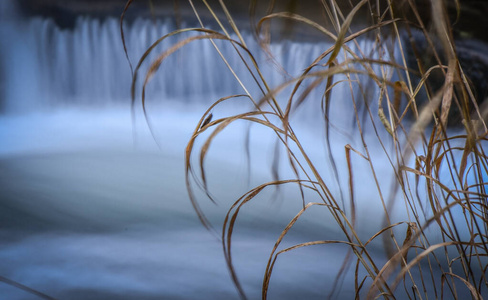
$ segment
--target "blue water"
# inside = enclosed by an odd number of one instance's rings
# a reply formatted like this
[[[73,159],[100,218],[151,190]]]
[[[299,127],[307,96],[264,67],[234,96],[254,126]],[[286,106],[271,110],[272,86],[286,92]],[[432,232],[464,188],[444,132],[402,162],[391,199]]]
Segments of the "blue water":
[[[245,92],[208,41],[193,42],[165,62],[147,88],[147,108],[151,131],[141,109],[140,96],[142,81],[138,82],[135,115],[132,119],[130,92],[131,76],[119,36],[118,20],[79,18],[74,29],[59,29],[51,19],[15,17],[2,18],[0,29],[2,40],[1,64],[5,80],[2,86],[2,114],[0,118],[0,194],[1,218],[0,275],[58,299],[239,299],[226,267],[220,240],[201,225],[192,207],[186,190],[184,172],[184,149],[202,115],[210,104],[221,97]],[[249,127],[242,121],[228,127],[212,144],[205,164],[210,188],[219,205],[213,205],[202,192],[197,192],[202,208],[219,235],[226,212],[237,198],[252,187],[273,179],[272,162],[275,155],[275,134],[264,127],[250,126],[251,165],[248,169],[244,137]],[[270,252],[281,231],[303,206],[299,188],[291,185],[278,190],[270,189],[245,206],[239,216],[233,241],[233,259],[243,288],[250,299],[260,299],[262,280]],[[319,91],[314,92],[291,120],[297,135],[334,195],[349,212],[349,187],[345,146],[349,145],[362,154],[366,151],[358,134],[350,101],[352,95],[348,86],[339,84],[332,94],[331,119],[331,151],[338,169],[337,178],[325,143]],[[334,290],[332,286],[348,248],[343,245],[321,245],[299,249],[280,256],[271,280],[269,299],[322,299]],[[357,154],[352,156],[357,212],[357,232],[365,240],[381,228],[383,220],[381,197],[400,197],[392,192],[393,172],[385,153],[395,150],[385,131],[380,133],[385,149],[381,146],[371,124],[366,118],[363,125],[380,192],[371,176],[371,165]],[[271,45],[271,51],[286,73],[282,72],[258,46],[249,33],[245,38],[271,86],[275,87],[297,75],[330,45],[323,43],[300,43],[288,41]],[[314,207],[302,217],[280,248],[315,240],[344,240],[340,230],[325,207]],[[129,56],[134,64],[154,39],[174,29],[170,20],[157,21],[138,19],[126,29]],[[224,42],[216,42],[253,98],[260,99],[262,95],[230,46]],[[252,109],[252,104],[245,98],[237,98],[211,111],[215,119]],[[354,270],[351,266],[332,296],[338,299],[353,298]],[[0,284],[1,299],[35,299],[32,294],[6,284]],[[408,221],[405,205],[399,202],[391,210],[392,222]],[[380,266],[386,261],[382,245],[379,241],[370,246],[371,253]],[[280,177],[286,179],[295,177],[281,149]],[[7,2],[2,2],[2,16],[15,15]],[[150,60],[177,40],[173,39],[156,49]],[[358,48],[371,50],[374,42],[364,39]],[[276,98],[283,104],[287,99],[288,87]],[[306,202],[321,201],[314,194],[306,192]],[[402,241],[406,227],[402,224],[396,233]],[[398,296],[404,297],[403,287],[399,287]],[[149,64],[143,64],[141,79]],[[201,137],[196,146],[204,144]]]

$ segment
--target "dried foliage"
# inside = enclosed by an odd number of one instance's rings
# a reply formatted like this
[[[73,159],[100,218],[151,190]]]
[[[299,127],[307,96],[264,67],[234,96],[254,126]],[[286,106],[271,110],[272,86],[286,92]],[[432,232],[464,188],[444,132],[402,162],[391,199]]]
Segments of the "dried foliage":
[[[353,264],[355,272],[354,288],[357,298],[378,299],[395,299],[400,291],[411,299],[460,299],[466,295],[459,292],[468,290],[474,300],[488,294],[487,265],[488,245],[487,241],[488,209],[486,186],[488,163],[484,148],[487,132],[482,102],[459,61],[445,2],[440,0],[423,1],[430,9],[429,25],[415,1],[383,1],[365,0],[340,5],[334,0],[322,0],[316,9],[321,11],[326,26],[294,11],[275,11],[275,1],[269,1],[265,15],[257,20],[258,0],[250,1],[250,19],[254,21],[252,28],[263,49],[273,59],[269,46],[276,32],[270,24],[278,20],[287,30],[299,23],[333,43],[296,77],[277,87],[271,88],[243,38],[239,28],[223,1],[209,3],[202,1],[220,30],[206,28],[201,20],[201,12],[189,1],[202,28],[179,29],[162,37],[149,48],[133,71],[132,102],[137,99],[135,88],[142,63],[159,43],[169,36],[191,31],[197,34],[173,45],[152,61],[142,83],[142,105],[145,105],[144,89],[165,59],[185,45],[203,39],[210,40],[244,91],[242,95],[232,95],[215,101],[198,122],[186,149],[186,182],[191,201],[202,223],[212,229],[195,196],[195,187],[203,189],[212,201],[207,183],[204,161],[213,139],[234,122],[243,121],[263,126],[274,132],[281,148],[286,150],[287,161],[296,178],[281,179],[278,172],[274,172],[276,178],[249,190],[231,205],[223,223],[221,235],[225,259],[240,297],[247,298],[234,267],[232,253],[232,238],[240,212],[265,190],[274,187],[295,185],[301,190],[303,207],[282,231],[270,253],[263,280],[262,298],[266,299],[278,257],[298,248],[339,244],[350,251],[337,275],[339,281],[347,265]],[[329,132],[335,128],[329,108],[335,100],[332,90],[348,86],[352,96],[348,99],[354,118],[354,135],[360,136],[362,149],[344,143],[344,164],[337,164],[331,154],[328,159],[338,181],[338,169],[343,168],[348,178],[348,193],[337,192],[336,181],[325,179],[317,167],[325,162],[314,160],[300,142],[290,120],[299,107],[318,105],[310,96],[313,90],[321,89],[323,118],[328,154],[331,147]],[[319,207],[327,208],[330,219],[340,228],[342,240],[315,240],[283,248],[280,244],[304,213]],[[371,236],[361,236],[358,232],[357,190],[360,183],[358,176],[367,177],[376,185],[380,210],[376,213],[383,218],[383,225]],[[214,42],[218,39],[231,43],[262,93],[258,98],[250,93]],[[253,103],[254,110],[212,120],[212,109],[236,97],[244,97]],[[384,152],[385,164],[391,166],[391,178],[386,178],[377,168],[370,150],[372,143]],[[387,262],[378,261],[371,255],[369,245],[380,240]],[[392,221],[393,207],[405,209],[404,219]],[[364,161],[369,167],[367,172],[357,171],[353,161]],[[374,49],[361,49],[361,40],[371,40]],[[199,165],[192,164],[192,155],[199,151]],[[195,140],[205,137],[203,145],[196,149]],[[393,180],[391,189],[385,190],[384,185]],[[299,1],[290,1],[293,8]],[[453,1],[459,10],[459,2]]]

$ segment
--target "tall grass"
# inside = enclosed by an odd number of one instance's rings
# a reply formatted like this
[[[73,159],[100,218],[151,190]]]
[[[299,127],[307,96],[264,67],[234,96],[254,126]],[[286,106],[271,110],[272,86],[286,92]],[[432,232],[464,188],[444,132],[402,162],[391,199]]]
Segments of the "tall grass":
[[[335,281],[341,281],[349,264],[354,266],[353,288],[357,298],[379,298],[394,299],[400,295],[413,299],[464,299],[466,291],[474,300],[488,294],[487,194],[485,188],[488,171],[488,163],[484,148],[487,132],[482,101],[458,57],[452,31],[453,20],[449,19],[446,5],[454,4],[459,13],[461,7],[457,0],[452,3],[439,0],[421,1],[423,6],[419,8],[418,1],[380,1],[368,0],[345,2],[321,0],[313,9],[320,12],[322,20],[314,20],[293,10],[300,2],[290,1],[289,9],[277,11],[274,0],[267,2],[265,11],[261,11],[263,2],[250,1],[249,17],[252,29],[262,48],[274,60],[269,45],[277,40],[276,22],[287,33],[300,26],[314,32],[316,37],[333,41],[300,75],[272,88],[243,37],[239,23],[233,17],[223,0],[211,3],[201,0],[205,7],[198,9],[188,0],[201,27],[179,29],[159,38],[140,59],[133,72],[132,98],[134,106],[139,98],[145,113],[146,87],[166,59],[186,44],[209,39],[243,89],[236,94],[215,100],[197,123],[185,151],[186,183],[190,199],[203,225],[217,232],[204,214],[195,195],[195,189],[202,189],[213,202],[208,186],[204,162],[213,140],[233,122],[242,121],[256,124],[274,132],[281,148],[285,150],[287,163],[295,176],[282,179],[279,172],[274,169],[274,179],[252,188],[230,205],[221,229],[222,248],[233,281],[241,297],[247,297],[234,266],[232,238],[240,212],[265,190],[275,187],[294,185],[301,191],[303,206],[282,230],[270,252],[262,284],[262,298],[267,299],[273,273],[280,256],[305,246],[341,244],[348,252]],[[300,107],[313,106],[322,110],[327,152],[331,154],[331,132],[334,128],[331,106],[336,102],[333,91],[346,86],[350,91],[349,108],[344,114],[353,116],[353,135],[360,137],[360,148],[344,142],[343,163],[337,163],[337,158],[329,154],[328,161],[316,161],[300,141],[290,120]],[[281,243],[306,212],[320,207],[327,208],[329,219],[336,223],[342,236],[339,240],[315,240],[286,247]],[[376,215],[382,222],[373,235],[365,236],[360,231],[357,191],[365,177],[371,182],[378,195]],[[222,40],[232,45],[246,67],[261,95],[253,95],[223,55],[216,40]],[[216,119],[212,118],[212,109],[241,96],[253,103],[252,110]],[[140,68],[152,52],[165,38],[193,31],[193,36],[184,39],[163,51],[144,73]],[[370,149],[381,152],[391,172],[387,174],[380,170]],[[386,262],[371,253],[370,245],[379,243],[387,258]],[[329,180],[318,167],[325,164],[331,165],[336,180]],[[201,14],[210,15],[218,29],[209,29],[202,21]],[[340,179],[338,173],[347,174],[346,192],[336,188]],[[361,49],[361,40],[369,40],[373,45],[372,49]],[[357,169],[357,160],[367,165],[367,171]],[[400,207],[404,211],[400,219],[392,213]],[[320,91],[321,99],[312,99],[313,91]],[[324,138],[323,132],[317,131],[317,141]],[[194,164],[193,156],[199,154],[198,163]],[[195,142],[204,138],[202,146]],[[141,87],[140,96],[135,93]]]

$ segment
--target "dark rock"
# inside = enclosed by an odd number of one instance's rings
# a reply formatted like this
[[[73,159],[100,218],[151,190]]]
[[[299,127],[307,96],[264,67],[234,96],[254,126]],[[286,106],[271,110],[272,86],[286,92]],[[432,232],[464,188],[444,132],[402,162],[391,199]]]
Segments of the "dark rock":
[[[474,89],[476,98],[478,99],[478,102],[485,101],[488,96],[488,44],[479,40],[469,39],[459,39],[455,41],[458,58],[461,66],[471,84]]]
[[[487,100],[488,94],[488,43],[477,39],[454,37],[454,44],[458,61],[466,77],[479,107]],[[421,73],[425,74],[430,68],[440,65],[448,66],[441,44],[435,36],[430,37],[432,44],[430,44],[422,32],[417,30],[404,31],[403,39],[407,42],[405,45],[407,64],[411,69],[417,71],[419,75],[414,77],[415,80],[414,84],[419,84]],[[434,68],[431,72],[426,83],[426,90],[431,96],[443,88],[445,80],[444,72],[439,68]],[[469,98],[464,98],[460,86],[462,85],[459,77],[455,83],[455,91],[460,101],[460,105],[465,107],[469,113],[473,113],[474,107]],[[461,113],[462,109],[455,103],[453,103],[450,110],[449,117],[451,124],[459,124],[463,118]],[[419,97],[422,99],[427,97]],[[417,104],[425,104],[421,102]]]

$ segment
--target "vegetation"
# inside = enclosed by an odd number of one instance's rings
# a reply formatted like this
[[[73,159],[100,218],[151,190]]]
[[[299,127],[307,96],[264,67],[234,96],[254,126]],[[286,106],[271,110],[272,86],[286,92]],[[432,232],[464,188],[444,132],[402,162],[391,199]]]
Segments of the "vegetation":
[[[286,150],[288,164],[295,174],[294,178],[281,178],[277,171],[274,179],[251,189],[232,203],[222,226],[221,239],[226,261],[236,287],[241,297],[246,299],[246,292],[240,283],[232,258],[232,237],[240,212],[265,190],[274,187],[296,185],[303,195],[303,206],[283,230],[270,252],[262,287],[262,298],[267,299],[270,280],[279,256],[298,248],[319,245],[342,244],[349,252],[337,277],[339,281],[348,265],[354,265],[354,288],[357,298],[381,298],[392,299],[405,294],[411,299],[462,299],[468,292],[474,300],[488,294],[487,268],[488,242],[488,207],[485,187],[488,170],[488,162],[484,147],[488,131],[480,92],[460,61],[452,31],[453,21],[448,14],[446,5],[455,5],[460,10],[459,1],[447,2],[439,0],[421,1],[430,9],[427,18],[416,1],[386,1],[364,0],[339,5],[335,0],[319,1],[316,10],[321,12],[322,22],[297,13],[293,8],[299,1],[289,1],[289,8],[278,12],[273,1],[269,1],[265,15],[257,20],[258,7],[262,2],[250,1],[249,11],[252,29],[262,48],[272,57],[269,47],[279,33],[271,24],[280,24],[288,33],[290,28],[306,27],[332,42],[301,74],[277,87],[270,86],[242,36],[240,23],[235,20],[223,0],[213,3],[202,0],[206,10],[195,9],[193,1],[189,0],[201,27],[178,29],[158,39],[141,58],[133,72],[132,98],[134,104],[139,98],[145,111],[145,88],[163,62],[179,49],[199,40],[210,40],[220,54],[216,39],[231,43],[262,93],[257,99],[227,63],[244,92],[216,100],[200,119],[186,149],[186,179],[189,196],[203,225],[212,228],[195,196],[195,188],[203,189],[212,201],[205,174],[204,161],[213,139],[235,121],[244,121],[262,126],[275,133],[280,146]],[[356,148],[344,143],[344,163],[337,163],[331,154],[327,162],[314,160],[301,143],[290,120],[299,107],[314,106],[322,110],[326,147],[331,152],[330,132],[334,129],[330,108],[336,101],[333,90],[345,87],[351,89],[349,103],[354,121],[354,135],[360,137],[362,148]],[[281,242],[306,212],[320,207],[326,208],[341,232],[342,240],[317,240],[282,248]],[[382,224],[371,236],[361,236],[359,229],[356,192],[360,183],[354,161],[363,161],[369,168],[359,174],[375,183]],[[244,97],[253,103],[254,109],[213,120],[212,109],[237,97]],[[142,64],[157,45],[170,36],[179,35],[186,32],[195,33],[162,52],[140,79]],[[381,149],[393,176],[389,178],[379,170],[370,150]],[[378,260],[371,253],[370,245],[379,241],[387,257],[386,263]],[[334,167],[336,180],[327,180],[318,167],[326,163]],[[347,189],[344,193],[336,188],[339,177],[337,169],[348,175]],[[211,15],[220,30],[204,27],[201,14]],[[394,206],[404,211],[403,219],[397,220],[393,217]],[[373,49],[361,49],[361,40],[373,41]],[[310,97],[313,91],[320,91],[321,101]],[[194,154],[199,152],[199,164],[191,163]],[[135,94],[138,83],[142,89],[141,98]],[[196,140],[205,137],[205,142],[197,148]],[[322,133],[317,131],[317,140],[324,139]]]

